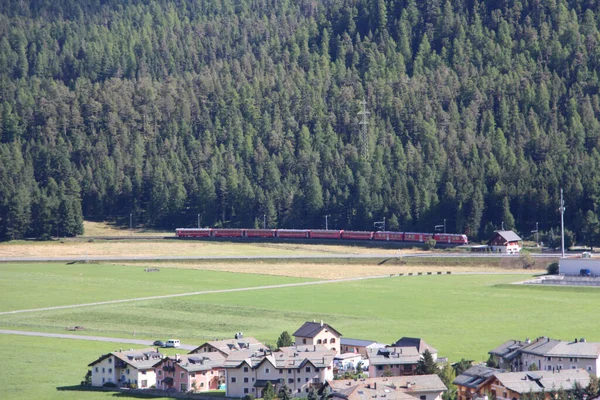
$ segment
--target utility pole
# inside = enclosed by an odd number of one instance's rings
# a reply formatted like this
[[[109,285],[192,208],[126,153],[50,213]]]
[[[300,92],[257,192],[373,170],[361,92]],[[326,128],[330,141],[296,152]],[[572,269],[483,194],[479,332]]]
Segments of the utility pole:
[[[444,234],[446,234],[446,218],[444,218]]]
[[[328,217],[330,216],[326,215],[325,214],[326,229],[327,231],[328,229]]]
[[[559,211],[561,212],[561,257],[563,258],[565,257],[564,240],[564,212],[565,210],[563,196],[563,189],[561,189],[561,194]]]
[[[383,217],[383,231],[386,231],[386,217]]]
[[[200,214],[197,215],[198,223],[198,229],[200,229]]]
[[[370,114],[366,109],[367,101],[363,98],[362,103],[362,110],[357,114],[362,117],[359,123],[361,126],[360,142],[361,152],[363,159],[367,160],[369,152],[368,143],[368,121],[367,119]]]
[[[501,230],[504,231],[504,221],[502,221],[501,226]]]
[[[132,213],[130,213],[130,235],[132,235]]]
[[[536,229],[531,231],[531,232],[536,234],[536,247],[540,246],[539,245],[539,239],[538,226],[538,222],[536,222]]]
[[[266,229],[266,214],[263,214],[263,229]]]

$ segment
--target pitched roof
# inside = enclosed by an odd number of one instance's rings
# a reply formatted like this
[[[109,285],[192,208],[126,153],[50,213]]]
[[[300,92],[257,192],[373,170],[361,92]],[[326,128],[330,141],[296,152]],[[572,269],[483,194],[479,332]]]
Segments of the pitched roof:
[[[144,349],[122,351],[107,353],[88,365],[88,366],[92,366],[111,356],[113,356],[136,369],[141,370],[151,369],[158,361],[164,357],[156,348],[148,348]]]
[[[547,356],[564,357],[569,357],[592,358],[597,359],[600,355],[600,342],[566,342],[562,341],[545,353]]]
[[[516,233],[511,230],[506,231],[498,230],[499,231],[495,231],[495,234],[499,235],[505,240],[508,242],[518,241],[522,241],[523,239],[519,237]]]
[[[201,348],[205,346],[211,347],[216,351],[223,353],[224,355],[228,355],[233,351],[238,351],[244,349],[250,349],[257,350],[266,346],[253,337],[243,337],[245,338],[233,339],[228,339],[209,341],[199,346],[193,350],[188,353],[190,354],[195,353],[199,353]]]
[[[176,357],[171,357],[165,358],[154,364],[155,367],[160,365],[168,361],[172,361],[184,370],[188,372],[209,371],[218,368],[222,368],[226,358],[221,354],[217,352],[205,352],[207,353],[197,354],[180,355],[178,362]]]
[[[416,347],[419,353],[423,353],[425,350],[429,350],[431,354],[432,353],[438,353],[437,349],[436,349],[429,345],[422,339],[420,338],[403,337],[391,346],[396,347]]]
[[[479,389],[483,383],[493,376],[494,374],[504,372],[504,371],[499,369],[487,367],[487,366],[478,365],[470,368],[464,371],[459,375],[456,378],[453,382],[453,384],[475,389]]]
[[[345,346],[349,346],[364,347],[375,345],[381,345],[382,347],[386,346],[375,341],[358,339],[346,338],[341,338],[340,340],[340,344]]]
[[[420,397],[420,394],[426,392],[442,392],[448,389],[437,375],[418,375],[416,376],[408,376],[369,378],[358,380],[339,380],[327,381],[327,385],[333,391],[332,396],[352,400],[369,400],[375,398],[384,398],[387,400],[413,400]]]
[[[572,389],[576,381],[583,387],[587,387],[590,380],[589,374],[583,369],[565,369],[558,372],[549,371],[521,372],[500,373],[493,375],[503,386],[517,393],[537,392],[563,389],[568,391]]]
[[[371,365],[390,365],[417,364],[421,357],[420,353],[416,347],[386,347],[388,348],[374,349],[368,349],[367,356]]]
[[[281,368],[290,369],[301,368],[309,363],[315,367],[322,368],[329,367],[332,363],[334,358],[337,354],[335,350],[330,350],[322,345],[307,345],[305,346],[298,346],[282,347],[277,351],[273,352],[267,349],[263,349],[258,351],[244,350],[233,352],[228,356],[224,363],[224,368],[238,368],[245,363],[252,368],[256,368],[264,362],[269,362],[276,368]]]
[[[513,340],[509,340],[498,347],[487,353],[494,355],[502,357],[509,360],[520,354],[519,351],[522,347],[528,344],[527,342],[523,341]]]
[[[522,347],[519,351],[522,353],[532,354],[541,356],[545,356],[547,352],[553,348],[561,342],[559,340],[551,339],[547,337],[541,337]]]
[[[293,336],[300,337],[304,337],[313,338],[317,335],[324,329],[328,330],[339,336],[343,335],[328,324],[323,324],[322,321],[320,323],[314,322],[306,322],[295,332],[294,332]]]

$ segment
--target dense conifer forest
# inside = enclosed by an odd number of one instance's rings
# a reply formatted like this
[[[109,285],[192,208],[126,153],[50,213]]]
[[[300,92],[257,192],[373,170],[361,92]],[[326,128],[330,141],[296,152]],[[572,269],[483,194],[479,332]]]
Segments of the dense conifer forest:
[[[82,219],[128,221],[163,228],[196,227],[198,213],[203,226],[262,227],[264,214],[269,227],[320,228],[329,214],[329,228],[373,230],[373,222],[386,217],[388,229],[431,231],[446,218],[448,231],[483,238],[502,225],[528,235],[537,222],[544,231],[559,227],[559,190],[564,187],[567,225],[580,243],[597,241],[600,194],[600,4],[595,0],[10,0],[0,1],[0,237],[4,239],[82,234]],[[368,145],[360,141],[360,112],[364,98],[368,111]]]

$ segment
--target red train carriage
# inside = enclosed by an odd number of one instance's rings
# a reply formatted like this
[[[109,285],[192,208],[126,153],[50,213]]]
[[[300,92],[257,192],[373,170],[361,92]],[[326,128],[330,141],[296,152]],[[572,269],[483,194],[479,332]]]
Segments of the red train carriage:
[[[250,237],[268,238],[275,237],[276,235],[276,230],[274,229],[246,229],[246,237],[252,238]]]
[[[342,230],[310,230],[310,238],[321,239],[340,239],[343,232]]]
[[[246,229],[224,229],[218,228],[220,229],[212,229],[212,236],[215,237],[243,237],[245,233]]]
[[[210,228],[197,229],[191,228],[179,228],[177,229],[176,230],[176,236],[179,237],[210,237],[212,229]]]
[[[439,243],[454,244],[468,244],[468,239],[466,235],[462,234],[443,234],[437,233],[434,235],[434,239]]]
[[[372,240],[373,238],[374,232],[360,231],[342,231],[341,236],[342,239],[361,240]]]
[[[283,229],[278,229],[276,232],[277,237],[282,238],[309,238],[310,231],[308,230],[303,230]]]
[[[434,235],[431,233],[423,233],[405,232],[404,235],[404,241],[409,242],[418,242],[422,243],[428,241],[428,240],[433,238]]]
[[[404,241],[404,233],[402,232],[380,231],[378,232],[374,232],[373,237],[374,240],[387,241]]]

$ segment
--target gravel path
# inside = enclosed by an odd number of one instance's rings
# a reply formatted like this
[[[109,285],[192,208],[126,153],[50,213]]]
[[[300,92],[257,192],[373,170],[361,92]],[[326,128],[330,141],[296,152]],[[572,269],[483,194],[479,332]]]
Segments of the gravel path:
[[[123,338],[116,338],[96,336],[88,336],[69,334],[46,333],[42,332],[21,331],[15,330],[0,330],[0,334],[6,334],[28,336],[53,338],[70,339],[81,340],[96,341],[116,343],[134,344],[148,346],[153,346],[153,342],[148,340],[127,339]],[[181,344],[180,348],[186,350],[192,350],[199,346],[191,345]]]

